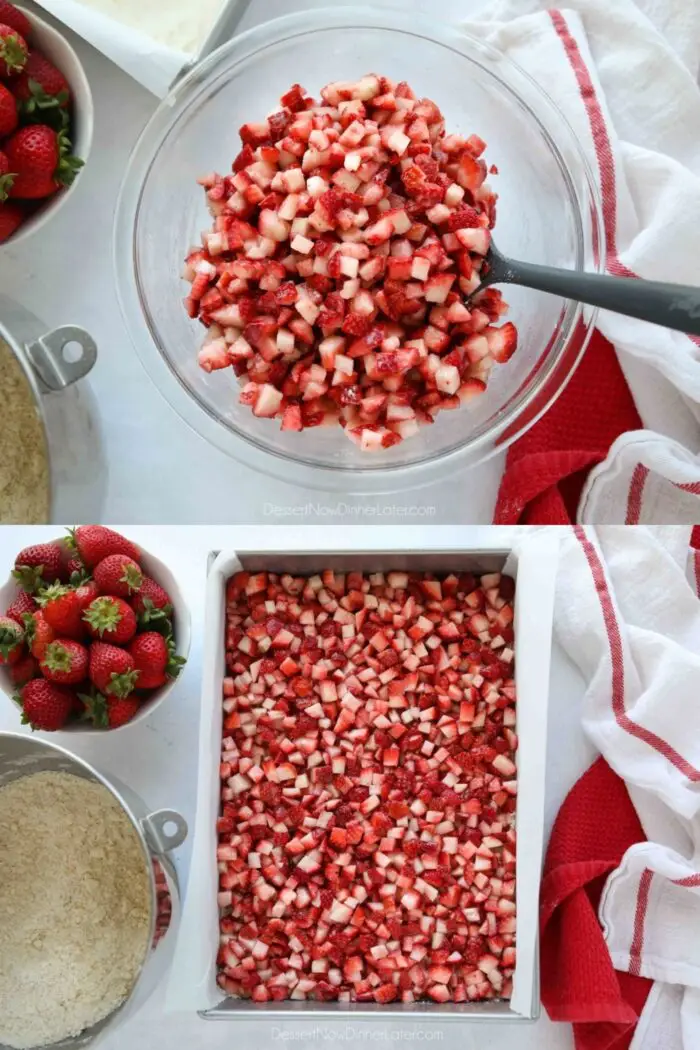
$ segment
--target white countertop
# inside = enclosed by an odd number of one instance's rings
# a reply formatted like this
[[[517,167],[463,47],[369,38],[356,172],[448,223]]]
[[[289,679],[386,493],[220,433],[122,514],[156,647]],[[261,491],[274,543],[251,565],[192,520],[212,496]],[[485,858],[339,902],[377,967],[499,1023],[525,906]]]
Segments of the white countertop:
[[[125,533],[145,549],[157,552],[178,579],[192,616],[193,640],[189,662],[172,694],[150,718],[136,727],[98,737],[73,734],[45,735],[81,755],[104,773],[113,774],[129,786],[152,808],[176,808],[192,823],[195,803],[198,709],[206,559],[209,551],[233,546],[232,530],[225,527],[176,528],[124,527]],[[478,1050],[484,1042],[485,1030],[480,1024],[456,1022],[399,1026],[377,1021],[359,1021],[350,1026],[342,1022],[296,1022],[282,1027],[273,1020],[217,1022],[204,1022],[195,1015],[164,1015],[162,1004],[164,989],[162,985],[142,1010],[100,1044],[103,1050],[152,1050],[157,1044],[176,1050],[229,1050],[231,1046],[269,1050],[290,1043],[302,1047],[395,1043],[432,1044],[447,1050]],[[584,687],[579,674],[555,645],[551,677],[548,741],[546,818],[547,834],[565,794],[596,755],[580,730],[580,705]],[[488,1029],[489,1050],[571,1050],[573,1043],[570,1026],[553,1024],[545,1017],[532,1024],[492,1024]],[[39,528],[7,527],[0,529],[0,579],[4,580],[19,550],[30,543],[59,536],[56,526]],[[20,726],[16,708],[0,694],[0,731],[29,732]],[[453,544],[478,545],[482,528],[445,529]],[[182,885],[185,889],[189,860],[189,840],[174,854]],[[262,539],[259,529],[250,530],[251,546]]]
[[[122,320],[114,285],[111,250],[113,213],[122,175],[135,140],[157,105],[156,99],[80,38],[65,30],[83,63],[93,91],[95,110],[95,136],[88,165],[80,177],[82,185],[52,221],[46,231],[15,247],[0,248],[0,286],[5,294],[40,317],[50,328],[71,322],[87,329],[98,343],[100,357],[88,380],[99,404],[107,470],[105,502],[99,519],[110,522],[245,523],[297,520],[270,516],[269,502],[292,508],[313,504],[303,521],[319,522],[315,501],[335,512],[320,523],[358,522],[357,516],[341,505],[386,507],[384,522],[490,522],[502,468],[502,455],[469,472],[459,485],[453,475],[448,482],[412,493],[376,499],[345,498],[304,491],[258,475],[206,443],[176,416],[142,369]],[[321,0],[253,0],[241,28],[299,9],[325,6]],[[474,0],[444,0],[441,17],[465,16]],[[425,0],[411,0],[415,9],[425,8]],[[412,516],[404,509],[417,507]]]

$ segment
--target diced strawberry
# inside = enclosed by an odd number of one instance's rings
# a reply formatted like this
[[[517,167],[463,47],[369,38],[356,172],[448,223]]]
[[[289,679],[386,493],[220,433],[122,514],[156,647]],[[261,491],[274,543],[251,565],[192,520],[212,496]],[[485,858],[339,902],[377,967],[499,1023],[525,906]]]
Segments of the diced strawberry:
[[[508,322],[499,328],[486,328],[485,333],[489,353],[497,362],[502,363],[508,361],[515,351],[517,344],[517,331],[512,323]]]
[[[483,257],[488,252],[497,196],[485,183],[484,141],[477,136],[446,135],[441,111],[432,100],[417,98],[409,84],[371,73],[355,81],[338,81],[323,88],[318,103],[297,83],[281,98],[280,107],[263,121],[245,123],[240,130],[243,145],[228,176],[210,172],[199,178],[214,220],[202,237],[202,247],[189,252],[183,276],[189,283],[185,311],[210,329],[199,353],[200,366],[211,373],[231,366],[242,382],[239,400],[261,418],[280,416],[282,430],[300,430],[329,423],[342,426],[347,437],[366,452],[386,449],[433,423],[440,411],[455,408],[483,391],[493,365],[507,363],[518,342],[514,325],[498,325],[507,308],[497,288],[482,290],[477,303],[467,306],[463,299],[478,290]],[[330,336],[346,344],[331,351],[326,344]]]

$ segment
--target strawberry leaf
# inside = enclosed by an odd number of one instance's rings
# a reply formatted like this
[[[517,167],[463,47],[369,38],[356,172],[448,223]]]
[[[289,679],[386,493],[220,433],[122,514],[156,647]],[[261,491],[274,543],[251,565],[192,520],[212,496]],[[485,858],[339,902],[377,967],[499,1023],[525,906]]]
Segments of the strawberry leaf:
[[[54,95],[46,93],[37,81],[30,79],[28,83],[30,93],[30,97],[19,102],[18,109],[23,123],[28,124],[39,123],[48,125],[58,132],[67,130],[70,123],[70,118],[66,108],[69,98],[68,92],[64,90]]]
[[[85,706],[85,711],[82,716],[83,720],[91,721],[95,725],[104,728],[108,728],[107,702],[104,696],[93,688],[89,694],[78,693],[78,698],[82,701]]]
[[[71,592],[71,588],[57,581],[53,584],[49,586],[44,586],[36,596],[36,600],[42,608],[51,602],[55,601]]]
[[[4,201],[7,200],[10,191],[13,185],[17,173],[7,173],[0,176],[0,201]]]
[[[0,38],[0,60],[4,61],[10,72],[17,72],[21,71],[26,63],[28,56],[26,49],[23,45],[18,35],[14,34]]]
[[[173,678],[177,678],[182,668],[186,663],[185,659],[177,654],[174,640],[171,635],[167,640],[168,652],[168,662],[165,670],[168,677]]]
[[[161,608],[156,607],[152,600],[148,598],[144,598],[142,602],[143,606],[143,611],[138,614],[138,622],[140,627],[159,632],[167,639],[173,636],[172,618],[173,610],[172,606],[168,604]]]
[[[77,588],[87,582],[92,578],[87,570],[84,567],[79,570],[74,570],[71,574],[69,583],[70,582],[71,587]]]
[[[21,565],[12,571],[12,575],[21,588],[29,593],[35,593],[40,587],[45,587],[47,582],[43,577],[44,565],[34,566]]]
[[[60,157],[58,166],[54,174],[54,179],[63,186],[70,186],[74,180],[76,175],[80,168],[84,166],[84,161],[70,154],[71,146],[71,142],[67,134],[65,128],[58,133],[59,156]]]
[[[32,613],[26,612],[22,614],[22,619],[25,625],[25,640],[30,646],[36,636],[36,621]]]
[[[139,670],[134,670],[118,674],[115,672],[111,673],[110,682],[106,691],[111,696],[123,699],[129,696],[133,691],[136,685],[139,674]]]
[[[11,627],[0,627],[0,655],[6,660],[9,654],[21,644],[24,638],[24,633],[19,625],[15,623],[15,630]]]

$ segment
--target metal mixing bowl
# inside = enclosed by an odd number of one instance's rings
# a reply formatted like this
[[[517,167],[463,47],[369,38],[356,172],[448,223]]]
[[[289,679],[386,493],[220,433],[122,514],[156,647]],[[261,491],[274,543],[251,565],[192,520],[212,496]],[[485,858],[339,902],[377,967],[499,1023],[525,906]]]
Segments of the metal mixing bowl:
[[[102,775],[85,761],[56,745],[28,735],[0,733],[0,789],[18,778],[46,771],[67,773],[103,785],[116,800],[132,825],[141,845],[143,860],[149,879],[151,901],[148,946],[137,978],[130,994],[123,1004],[105,1018],[76,1036],[51,1044],[51,1050],[72,1050],[89,1045],[99,1035],[123,1023],[129,1015],[136,1011],[150,995],[163,976],[167,954],[163,949],[164,941],[157,926],[158,906],[157,889],[153,861],[157,861],[165,874],[174,910],[178,900],[178,888],[174,869],[168,858],[169,851],[181,845],[187,834],[187,823],[179,813],[169,810],[150,811],[144,802],[128,788]],[[1,1043],[0,1050],[11,1050]]]
[[[47,331],[47,326],[27,310],[0,294],[0,340],[6,342],[22,370],[44,431],[50,486],[50,520],[100,520],[105,475],[96,411],[89,389],[75,385],[91,371],[97,359],[97,348],[94,340],[82,327],[67,325]]]

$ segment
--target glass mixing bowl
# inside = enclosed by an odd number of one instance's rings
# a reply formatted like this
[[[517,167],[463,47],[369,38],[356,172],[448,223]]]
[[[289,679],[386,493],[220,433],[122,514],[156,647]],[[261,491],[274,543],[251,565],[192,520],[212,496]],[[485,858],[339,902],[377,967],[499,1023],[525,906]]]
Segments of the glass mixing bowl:
[[[255,469],[306,487],[357,493],[388,492],[434,482],[507,446],[531,426],[559,395],[576,366],[591,333],[596,312],[569,301],[511,285],[503,290],[519,334],[519,349],[507,364],[494,367],[486,393],[458,410],[442,412],[416,436],[380,453],[361,452],[337,426],[282,433],[278,420],[259,419],[238,402],[239,386],[231,368],[208,374],[199,369],[196,356],[205,330],[187,317],[182,301],[189,287],[180,278],[184,256],[211,221],[196,176],[213,169],[226,173],[239,149],[238,127],[273,112],[281,94],[298,80],[315,96],[327,81],[355,78],[372,70],[410,83],[417,95],[432,98],[444,112],[448,132],[480,135],[487,143],[486,162],[497,165],[500,174],[489,179],[500,195],[494,241],[504,253],[536,263],[581,270],[600,269],[598,245],[602,243],[601,209],[596,185],[571,128],[546,93],[521,69],[496,50],[465,34],[458,25],[441,24],[429,17],[360,8],[328,8],[285,17],[254,28],[219,49],[192,71],[161,104],[138,142],[125,177],[116,214],[115,259],[119,294],[126,320],[144,367],[175,410],[204,438]]]

